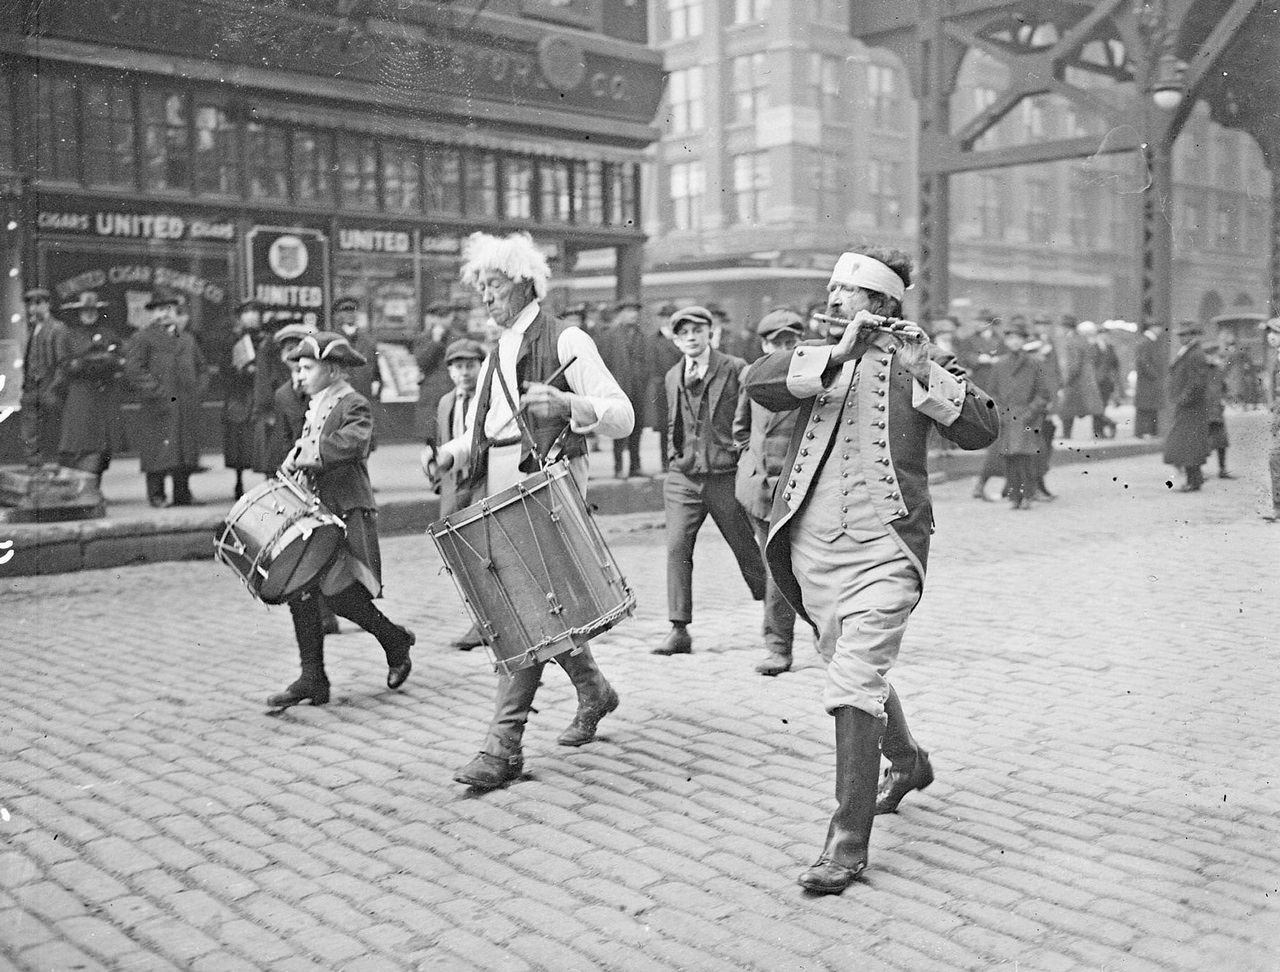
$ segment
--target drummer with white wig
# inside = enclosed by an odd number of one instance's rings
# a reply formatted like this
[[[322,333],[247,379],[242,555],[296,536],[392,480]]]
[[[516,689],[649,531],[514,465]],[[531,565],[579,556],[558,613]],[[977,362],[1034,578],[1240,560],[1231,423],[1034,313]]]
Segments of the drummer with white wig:
[[[433,478],[454,467],[469,466],[472,495],[492,496],[539,470],[539,459],[566,458],[577,486],[585,493],[587,482],[587,434],[614,439],[629,436],[635,421],[634,407],[603,362],[594,342],[582,328],[552,316],[540,305],[547,293],[550,270],[545,256],[526,232],[501,237],[475,232],[463,246],[462,280],[476,288],[493,324],[501,329],[496,351],[487,358],[465,423],[472,435],[423,450],[423,469]],[[492,789],[518,778],[523,771],[522,738],[545,662],[499,677],[496,711],[481,753],[454,775],[457,781],[481,789]],[[577,690],[578,708],[573,722],[556,740],[563,746],[581,746],[593,740],[600,720],[618,706],[618,696],[598,668],[587,645],[579,651],[556,657]]]
[[[281,692],[268,698],[268,706],[282,708],[308,701],[317,706],[329,701],[330,687],[324,664],[324,623],[319,594],[338,616],[351,620],[377,639],[386,656],[388,688],[399,689],[411,671],[410,649],[416,640],[412,631],[389,620],[372,601],[381,594],[381,574],[375,503],[367,467],[373,424],[370,402],[348,383],[345,369],[364,365],[367,361],[340,333],[322,332],[304,335],[285,357],[298,365],[297,383],[309,397],[303,430],[279,469],[281,474],[299,479],[312,488],[324,506],[345,523],[345,540],[338,556],[316,582],[290,601],[301,666],[301,676]]]

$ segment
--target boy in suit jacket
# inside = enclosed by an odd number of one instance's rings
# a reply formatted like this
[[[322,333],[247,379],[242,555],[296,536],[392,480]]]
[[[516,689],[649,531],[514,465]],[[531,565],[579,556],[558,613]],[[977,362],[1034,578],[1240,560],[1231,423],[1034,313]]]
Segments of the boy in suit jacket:
[[[302,432],[280,468],[283,474],[306,475],[324,506],[343,520],[347,530],[343,548],[318,581],[290,602],[301,665],[301,677],[266,702],[279,709],[309,700],[314,706],[328,703],[330,686],[324,667],[324,634],[321,610],[316,594],[320,594],[336,614],[351,620],[375,637],[385,652],[388,669],[386,684],[391,690],[401,687],[411,671],[410,650],[416,639],[410,630],[389,620],[372,602],[381,594],[380,560],[375,504],[367,467],[372,431],[371,404],[347,382],[345,368],[362,366],[367,362],[340,333],[321,332],[303,337],[287,357],[298,364],[298,385],[309,397]]]
[[[652,652],[661,655],[685,654],[692,651],[692,640],[687,629],[692,619],[692,557],[698,531],[709,512],[733,552],[754,600],[764,600],[765,572],[749,516],[733,495],[740,445],[733,440],[733,424],[741,389],[740,378],[746,366],[742,359],[718,352],[709,346],[713,317],[707,309],[693,305],[677,311],[671,318],[672,337],[685,358],[667,372],[665,380],[669,412],[670,469],[664,484],[664,504],[666,515],[668,604],[672,628],[663,643]]]
[[[734,429],[734,440],[747,444],[739,459],[735,489],[736,498],[752,519],[763,562],[774,490],[783,467],[796,419],[797,411],[772,412],[743,395],[739,402]],[[766,589],[764,603],[763,637],[766,655],[754,669],[764,676],[775,676],[791,669],[795,614],[768,573],[766,564]],[[760,320],[757,330],[764,355],[793,349],[804,334],[804,318],[790,309],[776,309]]]

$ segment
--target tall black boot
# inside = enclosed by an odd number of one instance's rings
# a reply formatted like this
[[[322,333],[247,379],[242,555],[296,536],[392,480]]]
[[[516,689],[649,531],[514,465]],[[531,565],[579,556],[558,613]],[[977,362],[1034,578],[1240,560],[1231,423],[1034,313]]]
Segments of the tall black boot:
[[[933,782],[934,776],[928,753],[921,748],[912,736],[896,690],[890,685],[888,698],[885,703],[887,722],[882,741],[882,754],[890,761],[879,787],[875,810],[876,814],[894,813],[904,796],[912,790],[922,790]]]
[[[283,708],[309,701],[314,705],[324,705],[330,700],[330,686],[324,669],[323,628],[316,595],[306,595],[289,603],[299,649],[301,676],[281,692],[268,698],[267,705],[274,708]]]
[[[414,633],[403,626],[393,623],[376,607],[367,589],[362,584],[354,583],[335,595],[326,595],[326,599],[335,614],[352,621],[376,638],[384,651],[388,667],[387,684],[389,688],[397,688],[405,682],[412,668],[409,651],[417,639]]]
[[[880,745],[884,727],[879,719],[860,709],[843,706],[834,710],[836,741],[836,786],[837,808],[831,820],[825,845],[819,859],[799,877],[799,882],[806,890],[821,894],[839,894],[867,867],[868,848],[875,810],[880,761]]]

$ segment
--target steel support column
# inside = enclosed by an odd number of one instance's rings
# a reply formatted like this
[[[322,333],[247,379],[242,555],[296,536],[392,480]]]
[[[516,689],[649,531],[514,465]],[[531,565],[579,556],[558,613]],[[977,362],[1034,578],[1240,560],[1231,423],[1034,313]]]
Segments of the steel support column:
[[[1142,198],[1142,221],[1139,242],[1140,292],[1136,320],[1143,330],[1148,326],[1167,327],[1172,323],[1172,222],[1173,218],[1172,145],[1163,132],[1164,126],[1156,122],[1146,128],[1153,136],[1142,151],[1148,180]]]
[[[947,315],[950,307],[950,284],[951,174],[932,164],[950,136],[950,102],[953,74],[947,62],[948,42],[938,4],[928,4],[928,10],[920,28],[922,32],[917,89],[919,108],[919,151],[923,157],[918,167],[919,263],[914,281],[917,294],[917,314],[925,322]]]

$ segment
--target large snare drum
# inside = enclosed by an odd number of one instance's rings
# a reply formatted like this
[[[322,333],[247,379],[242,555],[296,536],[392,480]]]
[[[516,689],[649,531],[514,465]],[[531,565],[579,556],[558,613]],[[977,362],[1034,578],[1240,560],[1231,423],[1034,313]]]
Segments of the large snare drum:
[[[557,463],[509,488],[430,525],[430,533],[467,606],[487,640],[497,669],[509,674],[578,647],[633,613],[636,597],[621,574],[565,463]]]
[[[345,528],[342,520],[330,513],[310,491],[290,477],[272,478],[250,490],[233,506],[215,543],[215,556],[237,574],[255,598],[267,604],[283,604],[308,585],[331,564],[344,540]]]

